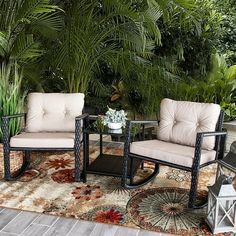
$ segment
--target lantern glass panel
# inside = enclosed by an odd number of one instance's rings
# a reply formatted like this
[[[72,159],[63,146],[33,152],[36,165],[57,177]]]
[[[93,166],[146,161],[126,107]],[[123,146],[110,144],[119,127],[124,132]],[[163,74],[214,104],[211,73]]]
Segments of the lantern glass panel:
[[[232,228],[235,224],[235,210],[236,202],[235,200],[219,199],[218,210],[218,218],[216,226],[222,228],[220,227],[232,226]]]

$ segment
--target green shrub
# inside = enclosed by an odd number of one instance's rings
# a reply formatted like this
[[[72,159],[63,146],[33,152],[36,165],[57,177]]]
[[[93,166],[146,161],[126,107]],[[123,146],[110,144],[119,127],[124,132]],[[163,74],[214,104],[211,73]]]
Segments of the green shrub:
[[[211,70],[204,79],[200,80],[182,81],[178,83],[170,85],[170,88],[167,95],[168,96],[178,100],[183,100],[201,102],[216,103],[220,104],[223,110],[225,110],[226,116],[226,120],[231,120],[236,118],[235,114],[236,90],[236,65],[228,67],[224,57],[217,54],[213,54],[211,61]]]
[[[25,96],[21,93],[20,89],[21,85],[22,77],[19,73],[16,65],[8,65],[2,64],[0,68],[0,117],[4,116],[5,115],[10,115],[20,113],[23,111],[23,107],[24,101]],[[12,119],[10,122],[9,129],[9,133],[11,137],[21,130],[21,123],[20,119]],[[0,127],[0,141],[2,141],[2,130]],[[2,121],[1,119],[0,124],[1,126]]]
[[[223,102],[222,101],[221,106],[225,113],[225,121],[229,121],[234,120],[236,119],[236,103],[229,103]]]

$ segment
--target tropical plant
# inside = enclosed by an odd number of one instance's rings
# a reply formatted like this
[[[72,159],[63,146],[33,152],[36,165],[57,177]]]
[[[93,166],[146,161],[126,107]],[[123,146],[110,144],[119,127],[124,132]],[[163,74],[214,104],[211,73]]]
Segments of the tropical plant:
[[[225,120],[228,121],[235,120],[236,118],[236,103],[231,103],[223,102],[222,101],[221,106],[225,113]]]
[[[4,116],[5,115],[9,115],[21,113],[23,112],[24,100],[25,96],[26,95],[21,93],[21,86],[22,76],[19,72],[16,64],[11,64],[5,65],[3,62],[0,68],[0,117]],[[11,136],[15,134],[19,131],[20,131],[21,125],[21,121],[18,119],[14,119],[16,120],[11,120],[9,126],[9,133]],[[0,141],[2,141],[2,130],[0,126]],[[0,125],[1,127],[2,120],[0,120]]]
[[[180,9],[175,7],[169,9],[169,17],[165,18],[163,17],[159,19],[158,23],[162,36],[162,44],[156,48],[156,53],[160,56],[171,57],[177,61],[178,68],[181,73],[181,77],[191,77],[195,79],[206,75],[210,68],[210,58],[215,49],[217,39],[219,38],[221,17],[216,11],[214,5],[211,0],[195,0],[193,6],[194,12],[189,16],[182,15]],[[190,12],[186,10],[183,12]]]
[[[114,80],[111,101],[116,101],[121,103],[123,108],[130,110],[133,114],[133,119],[137,115],[148,116],[153,115],[157,112],[160,101],[168,92],[169,88],[167,85],[173,82],[177,82],[184,78],[193,79],[189,76],[203,76],[209,71],[210,65],[209,60],[214,47],[213,41],[218,32],[215,28],[219,20],[218,15],[213,13],[212,6],[209,2],[200,1],[165,1],[162,6],[162,13],[157,22],[158,27],[161,32],[161,44],[155,46],[154,55],[148,60],[142,61],[143,63],[136,64],[134,61],[130,64],[124,56],[122,63],[126,67],[125,70],[119,69],[120,80]],[[161,6],[161,1],[155,1]]]
[[[178,73],[177,69],[170,59],[162,57],[160,58],[154,57],[151,64],[136,67],[130,70],[130,77],[124,77],[124,79],[113,85],[113,92],[111,98],[112,101],[121,103],[123,109],[128,110],[132,119],[140,118],[144,118],[148,116],[153,116],[157,112],[160,101],[163,96],[163,89],[166,84],[171,81],[173,82],[181,79],[175,74],[179,74]]]
[[[225,55],[227,62],[229,65],[236,64],[236,46],[235,48],[236,42],[236,1],[234,0],[223,0],[225,1],[217,0],[212,0],[213,3],[216,10],[217,11],[221,14],[222,20],[219,26],[221,31],[220,36],[218,40],[216,40],[217,44],[217,49],[220,53]]]
[[[156,21],[162,14],[159,5],[153,0],[148,0],[142,3],[143,7],[138,8],[134,1],[122,1],[116,0],[112,1],[104,0],[99,1],[91,0],[85,0],[79,1],[73,0],[66,11],[65,26],[59,38],[58,45],[58,49],[55,54],[55,58],[53,59],[56,63],[55,67],[60,67],[63,73],[63,77],[66,81],[67,87],[67,91],[72,92],[87,92],[89,87],[98,94],[103,88],[102,84],[98,80],[94,79],[100,72],[100,66],[103,62],[115,72],[122,70],[124,74],[127,67],[127,63],[142,63],[152,56],[151,51],[155,45],[160,43],[160,33]]]
[[[0,0],[0,62],[8,63],[10,61],[17,61],[17,63],[22,65],[33,61],[44,53],[44,49],[40,48],[40,44],[38,39],[40,35],[49,36],[54,32],[58,31],[61,27],[62,22],[60,16],[56,12],[60,9],[56,6],[51,4],[49,0],[10,0],[6,1],[4,0]]]
[[[226,111],[226,120],[234,119],[235,113],[233,110],[235,109],[236,95],[236,65],[228,67],[224,56],[220,56],[219,54],[213,54],[211,60],[211,70],[204,79],[200,80],[181,81],[176,84],[169,85],[169,89],[167,92],[167,96],[180,100],[184,100],[200,102],[205,102],[216,103],[221,104],[222,108]]]
[[[42,68],[39,63],[46,61],[45,58],[40,61],[39,60],[46,52],[45,41],[42,40],[46,37],[47,41],[51,42],[52,37],[62,28],[62,19],[59,13],[59,9],[57,6],[50,4],[50,0],[10,0],[8,1],[0,0],[0,63],[4,62],[5,64],[12,63],[16,63],[20,66],[20,70],[24,67],[24,87],[30,90],[33,83],[40,85],[39,80]],[[28,87],[28,81],[32,83]]]
[[[43,55],[45,51],[40,43],[41,38],[45,36],[49,37],[60,29],[62,25],[62,21],[60,16],[57,13],[59,9],[57,6],[50,4],[50,0],[7,0],[9,1],[0,0],[0,82],[0,116],[22,112],[24,97],[21,92],[21,82],[23,77],[22,73],[24,68],[24,75],[28,74],[28,67],[35,63],[37,59]],[[19,131],[20,127],[20,120],[15,119],[10,122],[10,135],[13,135]],[[35,71],[37,67],[33,65]],[[0,140],[2,134],[0,131]],[[24,76],[25,79],[28,76]]]

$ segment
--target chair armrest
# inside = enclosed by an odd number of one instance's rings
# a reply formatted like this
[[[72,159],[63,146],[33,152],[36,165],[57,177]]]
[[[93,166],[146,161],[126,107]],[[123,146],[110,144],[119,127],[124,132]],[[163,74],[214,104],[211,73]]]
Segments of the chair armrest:
[[[26,115],[26,113],[19,113],[21,114],[16,114],[3,116],[2,115],[2,119],[10,119],[22,117]]]
[[[129,147],[131,142],[131,133],[132,125],[134,124],[138,124],[143,125],[143,129],[144,127],[144,125],[149,124],[158,124],[158,121],[156,120],[128,120],[126,121],[125,132],[125,137],[124,148],[124,152],[126,152],[126,155],[129,151]]]
[[[212,132],[200,132],[196,134],[199,135],[200,137],[200,135],[204,137],[215,136],[220,136],[227,135],[227,132],[225,131],[216,131]]]
[[[75,141],[76,145],[80,145],[78,144],[80,143],[82,139],[81,138],[81,133],[86,126],[87,128],[89,115],[88,113],[85,113],[81,115],[76,117],[75,120]],[[83,123],[83,128],[82,125],[82,121]]]
[[[10,119],[14,119],[24,117],[25,119],[26,113],[19,113],[21,114],[16,114],[3,116],[1,117],[2,121],[2,128],[1,126],[2,130],[3,142],[4,146],[9,145],[9,121]]]
[[[214,131],[210,132],[198,132],[196,138],[195,150],[193,162],[193,166],[195,166],[195,167],[200,165],[200,161],[201,155],[202,145],[204,137],[216,136],[219,137],[221,142],[216,141],[216,145],[217,145],[216,149],[217,153],[217,158],[219,154],[221,159],[222,158],[224,153],[225,144],[225,140],[227,133],[226,131]],[[220,151],[219,148],[219,144],[220,146]],[[223,137],[223,141],[221,140]]]
[[[131,127],[134,123],[134,125],[140,125],[141,127],[141,132],[139,132],[139,138],[140,140],[144,140],[145,138],[145,129],[146,125],[155,126],[159,124],[159,121],[155,120],[131,120]]]
[[[96,119],[100,116],[96,115],[89,115],[89,120],[93,121],[98,120]]]
[[[131,135],[131,133],[132,125],[137,124],[139,124],[144,128],[145,125],[150,124],[158,124],[158,121],[156,120],[128,120],[126,122],[125,130],[126,129],[125,135],[127,139],[129,135],[130,137]]]
[[[99,117],[96,115],[90,115],[87,113],[85,113],[81,115],[76,117],[75,119],[76,121],[83,120],[94,120],[94,121]]]
[[[156,120],[130,120],[129,122],[132,124],[145,124],[143,125],[148,124],[158,124],[158,121]]]
[[[86,119],[89,115],[88,113],[85,113],[81,115],[76,117],[75,120],[78,121]]]

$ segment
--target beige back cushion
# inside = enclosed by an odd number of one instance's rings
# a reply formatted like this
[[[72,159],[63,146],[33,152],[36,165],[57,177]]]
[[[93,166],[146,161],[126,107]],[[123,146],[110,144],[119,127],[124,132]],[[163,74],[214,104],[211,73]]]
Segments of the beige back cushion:
[[[81,115],[84,105],[84,94],[80,93],[65,94],[61,93],[32,93],[28,95],[27,113],[26,128],[26,132],[75,132],[75,117]]]
[[[215,131],[217,123],[220,113],[220,106],[216,104],[204,103],[189,102],[183,101],[176,101],[169,99],[163,99],[161,103],[160,112],[160,125],[158,131],[158,139],[169,142],[190,146],[195,146],[196,136],[197,132],[204,132]],[[215,137],[205,137],[203,143],[202,148],[208,150],[212,150],[215,145]]]

